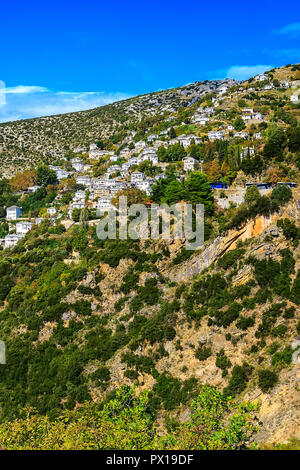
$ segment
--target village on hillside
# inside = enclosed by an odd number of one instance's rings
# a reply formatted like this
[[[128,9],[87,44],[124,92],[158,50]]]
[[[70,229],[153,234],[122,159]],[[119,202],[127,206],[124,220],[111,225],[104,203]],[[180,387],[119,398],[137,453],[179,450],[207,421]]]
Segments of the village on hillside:
[[[16,173],[9,181],[13,204],[2,208],[0,223],[0,245],[4,248],[12,248],[36,225],[47,219],[53,225],[62,224],[66,229],[83,219],[98,221],[98,211],[117,210],[118,196],[131,193],[132,202],[146,202],[149,208],[152,203],[166,202],[172,204],[184,199],[184,183],[194,172],[203,174],[214,194],[214,202],[220,210],[238,206],[243,203],[247,187],[255,185],[263,195],[277,185],[287,185],[292,188],[297,186],[298,176],[297,162],[285,166],[280,155],[280,139],[284,139],[281,132],[289,132],[288,139],[299,143],[299,128],[291,135],[293,127],[293,111],[299,109],[300,95],[300,79],[277,79],[270,70],[245,82],[222,84],[211,93],[187,107],[171,111],[156,119],[142,120],[126,131],[121,140],[117,144],[111,139],[100,139],[88,146],[70,149],[51,164],[41,164],[36,168],[32,167]],[[266,166],[265,162],[276,159],[276,151],[279,157],[277,165]],[[294,66],[298,75],[298,67]]]

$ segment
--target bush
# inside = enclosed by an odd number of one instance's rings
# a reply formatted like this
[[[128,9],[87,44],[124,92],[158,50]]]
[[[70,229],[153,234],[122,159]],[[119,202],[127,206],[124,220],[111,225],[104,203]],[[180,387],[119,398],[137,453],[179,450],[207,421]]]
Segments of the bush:
[[[254,317],[246,317],[240,316],[240,317],[237,322],[236,325],[239,329],[243,330],[247,330],[247,329],[255,324],[255,320]]]
[[[290,201],[292,198],[292,192],[290,188],[286,185],[278,185],[273,189],[270,198],[271,196],[271,201],[279,206],[283,205]]]
[[[222,370],[227,372],[227,369],[231,367],[232,364],[226,355],[224,349],[222,349],[217,353],[216,362],[216,366]]]
[[[253,371],[253,367],[244,362],[242,366],[234,366],[232,370],[232,374],[228,386],[223,390],[226,395],[234,396],[242,392],[246,387],[249,379]]]
[[[278,382],[278,378],[277,374],[273,371],[268,369],[263,369],[265,370],[260,370],[258,374],[259,376],[259,386],[261,390],[265,393],[269,392],[276,384]]]
[[[278,364],[285,365],[287,365],[291,363],[292,353],[293,352],[290,346],[286,346],[281,352],[276,352],[273,354],[271,362],[272,366],[274,366]]]
[[[204,347],[200,345],[197,349],[195,353],[195,356],[198,360],[203,361],[205,360],[212,355],[211,349],[209,348]]]

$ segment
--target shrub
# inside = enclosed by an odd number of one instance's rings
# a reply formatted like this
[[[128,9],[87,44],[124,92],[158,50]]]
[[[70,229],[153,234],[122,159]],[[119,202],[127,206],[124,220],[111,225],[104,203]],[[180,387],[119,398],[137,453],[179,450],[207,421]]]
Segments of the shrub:
[[[286,185],[278,185],[273,189],[270,197],[271,197],[272,202],[278,205],[279,206],[283,205],[290,201],[292,198],[292,192],[290,188]]]
[[[212,355],[211,349],[209,348],[204,347],[200,345],[195,352],[195,356],[198,360],[203,361],[205,360]]]
[[[268,369],[264,369],[259,371],[258,376],[259,374],[259,386],[261,390],[265,393],[269,392],[276,384],[278,382],[278,378],[277,374],[273,371]]]
[[[226,355],[224,349],[222,349],[217,353],[216,360],[216,366],[222,370],[227,372],[227,369],[232,365],[230,361]]]
[[[237,365],[233,367],[232,372],[231,378],[230,378],[228,386],[223,390],[226,395],[234,396],[242,392],[246,387],[249,379],[254,369],[253,367],[248,364],[244,362],[242,366]]]
[[[246,317],[240,316],[236,324],[236,326],[242,330],[246,330],[247,329],[255,324],[255,321],[254,317]]]
[[[271,364],[274,366],[278,364],[285,365],[285,364],[289,364],[291,363],[292,353],[293,352],[290,346],[286,346],[280,353],[279,351],[274,353],[272,357]]]

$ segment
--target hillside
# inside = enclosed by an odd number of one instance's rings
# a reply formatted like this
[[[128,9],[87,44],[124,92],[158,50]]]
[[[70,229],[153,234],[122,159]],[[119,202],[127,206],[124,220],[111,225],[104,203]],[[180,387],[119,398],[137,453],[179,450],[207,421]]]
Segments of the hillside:
[[[241,83],[230,81],[205,82],[134,98],[90,111],[1,125],[2,155],[1,169],[8,177],[0,179],[0,339],[6,342],[7,364],[0,366],[0,449],[116,449],[242,449],[252,447],[254,441],[264,448],[299,446],[300,246],[300,107],[299,100],[300,64],[275,69]],[[97,209],[116,211],[121,195],[128,195],[128,203],[144,203],[149,215],[152,204],[204,204],[204,245],[195,250],[186,250],[185,238],[177,239],[172,229],[172,239],[99,239],[96,228],[102,218]]]
[[[168,115],[182,106],[187,107],[203,98],[207,94],[215,91],[224,84],[233,85],[235,81],[227,79],[222,80],[198,82],[179,88],[162,91],[140,96],[101,107],[85,111],[60,115],[0,124],[0,152],[1,170],[3,174],[10,173],[30,165],[33,157],[35,162],[44,161],[51,163],[64,155],[67,150],[84,146],[88,148],[90,144],[100,139],[116,137],[118,142],[118,133],[130,128],[144,117],[150,117],[156,115]]]

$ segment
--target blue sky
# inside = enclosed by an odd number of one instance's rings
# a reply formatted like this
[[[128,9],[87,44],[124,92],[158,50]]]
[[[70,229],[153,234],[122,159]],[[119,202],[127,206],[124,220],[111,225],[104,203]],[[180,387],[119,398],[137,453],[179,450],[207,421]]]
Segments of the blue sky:
[[[91,0],[79,1],[23,1],[2,2],[0,36],[0,122],[44,115],[87,109],[131,96],[182,85],[199,80],[228,77],[243,79],[269,68],[286,64],[300,62],[300,2],[271,0],[244,2],[232,0],[227,2],[217,0],[213,2],[194,0],[186,2],[174,0],[112,1]]]

